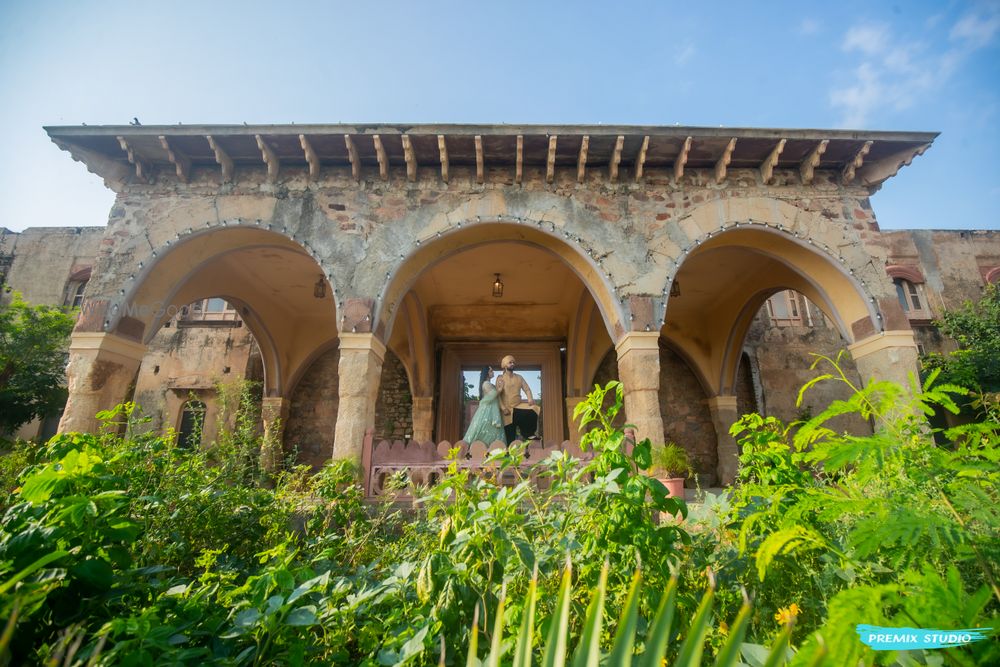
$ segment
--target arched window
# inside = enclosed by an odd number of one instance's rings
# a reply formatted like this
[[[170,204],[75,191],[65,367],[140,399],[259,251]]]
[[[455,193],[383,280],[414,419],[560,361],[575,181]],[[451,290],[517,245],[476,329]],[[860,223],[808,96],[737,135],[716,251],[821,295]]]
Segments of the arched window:
[[[201,445],[206,407],[202,401],[192,399],[185,402],[181,412],[180,423],[178,429],[178,445],[187,448],[196,448]]]
[[[896,278],[894,281],[899,301],[905,312],[918,311],[922,311],[923,307],[917,285],[904,278]]]
[[[73,308],[78,308],[82,305],[84,293],[87,283],[88,282],[80,282],[73,293],[70,305]]]
[[[86,286],[91,276],[91,267],[86,267],[72,273],[67,282],[64,294],[64,305],[69,307],[76,308],[81,307]]]

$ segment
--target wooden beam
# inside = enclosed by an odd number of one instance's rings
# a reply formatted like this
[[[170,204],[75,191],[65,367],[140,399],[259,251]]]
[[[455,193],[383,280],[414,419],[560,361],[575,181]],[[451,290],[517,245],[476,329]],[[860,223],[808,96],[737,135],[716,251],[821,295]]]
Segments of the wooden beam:
[[[642,176],[650,139],[648,135],[644,137],[644,139],[636,159],[635,166],[635,181],[638,182],[641,180]]]
[[[686,165],[693,140],[690,136],[685,139],[680,152],[674,163],[674,174],[675,180],[679,182],[683,176],[685,165]]]
[[[438,143],[441,167],[441,176],[443,181],[447,183],[449,179],[449,161],[445,137],[444,135],[438,135]]]
[[[523,135],[517,135],[516,140],[516,152],[515,175],[515,184],[521,184],[523,175]]]
[[[484,182],[484,155],[482,139],[481,135],[475,135],[476,167],[476,181],[481,184]]]
[[[726,178],[727,168],[731,161],[734,150],[737,142],[737,138],[733,136],[726,147],[722,155],[715,165],[715,180],[717,184],[723,183]]]
[[[585,135],[583,136],[578,158],[577,171],[577,181],[582,184],[585,178],[588,150],[589,150],[589,135]]]
[[[256,142],[262,154],[262,157],[267,167],[268,180],[273,183],[277,180],[280,164],[279,160],[273,149],[269,146],[261,135],[255,135]]]
[[[554,180],[555,161],[556,157],[557,139],[557,135],[552,135],[549,139],[549,144],[546,165],[546,182],[551,184]]]
[[[409,135],[403,134],[401,138],[404,151],[404,157],[407,169],[407,177],[409,181],[413,182],[416,180],[417,170],[417,163],[414,150],[412,144],[411,139]]]
[[[621,154],[624,142],[624,136],[619,135],[616,140],[615,144],[609,165],[609,177],[612,182],[617,181],[618,177],[619,166],[621,158]]]
[[[372,135],[373,141],[379,168],[380,177],[384,180],[388,180],[388,159],[379,134]]]
[[[762,180],[764,184],[768,184],[772,181],[774,167],[777,165],[780,155],[784,148],[786,143],[786,139],[781,139],[761,164],[760,169]]]
[[[232,159],[216,141],[212,135],[206,135],[207,140],[214,153],[216,161],[221,167],[223,181],[228,182],[232,182],[234,175],[234,164]]]
[[[819,165],[821,157],[829,144],[829,140],[822,140],[813,148],[800,165],[800,174],[802,183],[806,185],[811,184],[813,180],[815,168]]]
[[[309,168],[309,173],[312,180],[318,180],[320,171],[320,161],[318,155],[304,134],[300,134],[299,137],[300,144],[304,152]]]
[[[352,176],[356,181],[360,181],[360,170],[361,166],[356,147],[350,135],[346,134],[344,135],[345,143],[347,149],[352,171]]]
[[[846,185],[850,184],[854,179],[856,171],[863,165],[865,156],[868,154],[874,141],[867,140],[857,153],[846,165],[842,173],[842,183]]]
[[[189,182],[191,165],[191,159],[181,152],[176,150],[171,147],[166,136],[160,135],[158,138],[161,145],[166,152],[169,160],[175,167],[176,172],[178,179],[185,183]]]
[[[123,136],[117,136],[117,139],[123,151],[125,151],[129,162],[134,166],[136,177],[147,184],[152,182],[152,169],[149,163],[135,151],[134,147],[130,145]]]

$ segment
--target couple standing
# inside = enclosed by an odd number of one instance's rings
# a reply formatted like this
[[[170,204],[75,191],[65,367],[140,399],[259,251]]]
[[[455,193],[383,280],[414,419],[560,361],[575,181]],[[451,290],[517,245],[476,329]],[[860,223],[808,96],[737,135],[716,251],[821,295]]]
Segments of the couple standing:
[[[530,388],[522,376],[514,373],[515,361],[513,356],[507,355],[501,361],[502,374],[497,378],[495,388],[491,381],[494,375],[492,367],[485,367],[480,374],[480,397],[479,406],[463,439],[467,444],[478,440],[488,444],[501,439],[508,444],[517,439],[519,428],[523,439],[535,437],[540,409],[535,404]],[[520,407],[522,390],[527,396],[527,408]]]

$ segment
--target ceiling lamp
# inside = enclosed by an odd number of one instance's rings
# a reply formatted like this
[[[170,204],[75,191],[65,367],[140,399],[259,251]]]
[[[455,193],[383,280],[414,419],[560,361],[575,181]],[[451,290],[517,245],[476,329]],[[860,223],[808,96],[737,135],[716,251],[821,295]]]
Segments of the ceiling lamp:
[[[496,298],[502,297],[503,295],[504,286],[500,278],[500,274],[495,272],[495,280],[492,286],[492,296]]]

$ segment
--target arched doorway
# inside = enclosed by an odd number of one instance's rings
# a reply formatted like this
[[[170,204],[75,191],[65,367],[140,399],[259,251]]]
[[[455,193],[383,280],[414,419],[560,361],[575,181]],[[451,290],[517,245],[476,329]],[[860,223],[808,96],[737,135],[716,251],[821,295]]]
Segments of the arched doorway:
[[[703,382],[718,437],[718,475],[721,482],[729,483],[735,474],[737,449],[727,430],[738,416],[739,393],[747,398],[746,378],[740,375],[748,360],[744,352],[748,334],[759,312],[767,313],[770,319],[787,324],[800,317],[807,303],[814,306],[847,347],[856,342],[859,323],[869,322],[868,331],[881,326],[881,316],[862,284],[829,251],[765,225],[746,224],[711,235],[685,256],[667,291],[668,296],[661,336],[686,358]],[[804,296],[803,301],[788,301],[788,294]],[[791,387],[785,386],[783,396],[795,395]],[[780,346],[768,349],[769,354],[780,354]]]
[[[454,234],[414,253],[401,266],[386,289],[385,321],[377,319],[377,326],[389,332],[387,346],[408,370],[413,392],[414,438],[455,441],[463,437],[462,400],[465,374],[477,375],[482,366],[492,365],[498,371],[502,356],[513,354],[518,367],[538,378],[536,401],[542,405],[541,438],[558,443],[574,434],[568,415],[577,397],[611,343],[606,310],[600,300],[610,303],[605,282],[586,282],[593,263],[580,257],[551,234],[518,226],[492,223]],[[616,307],[611,314],[611,322],[620,316]]]

